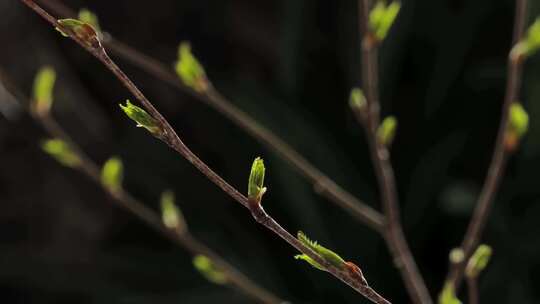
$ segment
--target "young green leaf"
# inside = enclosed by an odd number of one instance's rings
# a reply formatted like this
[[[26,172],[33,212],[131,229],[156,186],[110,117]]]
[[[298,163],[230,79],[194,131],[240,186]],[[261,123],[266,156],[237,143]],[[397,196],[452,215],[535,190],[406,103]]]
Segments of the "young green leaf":
[[[73,35],[82,41],[87,47],[94,48],[101,48],[101,45],[97,31],[89,24],[85,22],[75,19],[61,19],[57,21],[60,26],[55,28],[64,36],[67,37]]]
[[[456,297],[455,293],[455,289],[452,283],[445,283],[444,287],[442,291],[439,296],[439,304],[461,304],[461,301]]]
[[[382,41],[386,36],[400,10],[401,6],[400,2],[394,1],[387,5],[382,0],[378,0],[377,2],[370,12],[369,17],[369,24],[370,30],[378,41]]]
[[[165,226],[171,229],[176,229],[180,231],[185,231],[186,225],[181,210],[176,206],[175,202],[174,193],[169,190],[162,192],[160,203],[161,204],[162,216],[162,220]]]
[[[42,142],[42,148],[44,152],[48,154],[62,164],[68,167],[73,167],[71,168],[77,167],[80,163],[80,158],[66,142],[60,139],[47,139]]]
[[[128,99],[125,105],[119,104],[120,107],[130,119],[134,120],[137,124],[136,127],[142,127],[146,129],[151,133],[157,136],[161,135],[162,131],[158,124],[157,120],[155,119],[143,109],[130,103]]]
[[[263,160],[258,156],[253,162],[248,182],[248,198],[253,201],[259,203],[263,195],[267,190],[264,186],[265,167]]]
[[[359,88],[353,88],[350,93],[349,102],[349,104],[352,109],[361,110],[365,109],[366,105],[366,99],[364,95],[362,90]]]
[[[298,231],[297,236],[298,240],[307,247],[311,249],[324,259],[326,261],[331,264],[335,267],[339,269],[344,269],[346,265],[345,264],[346,262],[339,255],[332,251],[319,244],[315,241],[311,241],[302,231]],[[303,257],[298,257],[305,260],[320,270],[321,265],[315,266],[312,262],[316,261],[310,261]]]
[[[389,116],[384,119],[379,127],[377,131],[377,136],[380,142],[386,146],[390,146],[392,143],[395,136],[396,131],[397,127],[397,119],[393,116]]]
[[[304,254],[298,254],[300,255],[295,255],[294,258],[297,259],[303,260],[305,261],[317,269],[321,270],[322,271],[326,271],[326,269],[325,268],[310,257]]]
[[[227,283],[227,276],[220,270],[219,270],[209,258],[203,255],[198,255],[194,257],[193,262],[194,267],[209,281],[215,284],[222,285]]]
[[[121,189],[122,185],[123,177],[123,164],[120,158],[116,157],[112,157],[106,161],[102,168],[101,175],[101,181],[103,185],[112,191],[115,192]]]
[[[181,42],[179,46],[178,53],[178,59],[175,65],[176,72],[185,85],[199,92],[204,92],[208,87],[208,81],[203,67],[192,53],[190,44],[187,42]]]
[[[50,66],[47,66],[40,68],[35,77],[33,87],[33,98],[32,109],[35,113],[42,114],[47,114],[50,110],[53,100],[53,93],[56,77],[56,73],[54,69]]]
[[[79,11],[78,15],[78,19],[84,23],[86,23],[90,25],[98,32],[100,32],[100,28],[99,21],[98,17],[91,11],[85,8],[83,8]]]
[[[514,46],[512,50],[510,55],[513,60],[517,60],[528,57],[532,55],[537,52],[540,48],[540,16],[535,21],[529,28],[524,38]]]
[[[489,261],[492,254],[492,250],[490,246],[483,244],[481,244],[476,250],[469,260],[466,267],[466,276],[472,278],[476,277],[484,270],[487,265]]]

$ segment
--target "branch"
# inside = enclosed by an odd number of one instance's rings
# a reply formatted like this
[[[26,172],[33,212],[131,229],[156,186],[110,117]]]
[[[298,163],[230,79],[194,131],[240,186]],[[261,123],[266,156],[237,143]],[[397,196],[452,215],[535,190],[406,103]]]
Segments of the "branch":
[[[491,209],[496,194],[502,178],[510,151],[505,148],[505,138],[509,115],[509,110],[512,103],[517,101],[519,88],[520,88],[523,58],[512,58],[509,54],[508,61],[506,91],[502,107],[502,113],[494,149],[490,165],[476,206],[461,245],[461,249],[463,250],[464,258],[461,263],[454,263],[450,265],[450,270],[446,280],[455,286],[456,291],[458,291],[463,277],[466,264],[479,242]],[[527,4],[527,0],[516,0],[513,40],[513,46],[522,39],[524,33]]]
[[[224,273],[229,283],[243,293],[260,303],[277,304],[286,302],[259,286],[218,255],[205,245],[197,240],[187,229],[172,229],[164,225],[162,220],[159,215],[139,201],[122,188],[114,189],[108,187],[101,182],[100,171],[99,166],[90,159],[57,122],[51,115],[49,111],[39,113],[28,108],[28,111],[34,120],[40,124],[43,128],[51,137],[60,139],[68,144],[70,148],[77,156],[80,161],[75,168],[86,175],[97,184],[101,186],[104,191],[114,199],[113,202],[137,217],[149,226],[157,231],[166,237],[174,243],[189,251],[192,256],[203,255],[208,257],[217,268]],[[21,102],[30,100],[13,85],[13,83],[6,74],[0,71],[0,78],[8,90],[23,104],[32,104],[31,102]]]
[[[157,137],[179,153],[211,181],[240,204],[249,209],[256,221],[279,236],[297,250],[305,254],[324,267],[325,270],[351,287],[374,303],[390,303],[362,281],[345,270],[336,268],[285,230],[271,217],[266,213],[260,204],[250,204],[247,198],[212,170],[185,145],[168,122],[135,85],[109,57],[95,34],[87,37],[88,32],[85,30],[82,35],[64,26],[31,0],[20,0],[46,20],[53,26],[61,30],[104,64],[118,79],[137,99],[155,120],[160,132]]]
[[[408,246],[407,242],[403,233],[399,212],[399,207],[394,175],[389,156],[389,152],[385,144],[378,138],[377,133],[380,122],[380,106],[378,94],[378,76],[377,55],[378,41],[369,28],[369,16],[370,8],[368,0],[359,0],[359,22],[361,35],[362,65],[362,82],[366,95],[366,108],[353,107],[356,117],[364,127],[370,150],[372,161],[377,179],[384,212],[387,219],[384,231],[384,236],[391,253],[400,272],[409,294],[414,303],[432,303],[429,293]]]
[[[467,277],[467,281],[469,300],[468,304],[478,304],[479,302],[478,282],[477,277]]]
[[[271,131],[265,128],[243,111],[236,107],[213,87],[209,86],[205,92],[198,92],[182,84],[169,67],[152,58],[145,55],[109,35],[105,35],[103,45],[114,54],[130,62],[154,77],[176,88],[213,108],[252,136],[258,141],[275,152],[301,174],[312,183],[317,193],[340,207],[352,216],[380,233],[384,224],[384,220],[381,214],[364,203],[342,188]],[[52,11],[64,16],[76,16],[74,12],[55,0],[39,0]]]

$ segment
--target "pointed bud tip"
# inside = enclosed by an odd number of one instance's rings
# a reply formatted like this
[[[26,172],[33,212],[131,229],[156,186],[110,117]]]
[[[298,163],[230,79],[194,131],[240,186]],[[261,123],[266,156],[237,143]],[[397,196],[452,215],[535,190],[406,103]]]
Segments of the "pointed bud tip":
[[[248,198],[260,202],[262,195],[266,192],[266,188],[264,187],[265,167],[263,159],[258,157],[253,160],[248,183]]]

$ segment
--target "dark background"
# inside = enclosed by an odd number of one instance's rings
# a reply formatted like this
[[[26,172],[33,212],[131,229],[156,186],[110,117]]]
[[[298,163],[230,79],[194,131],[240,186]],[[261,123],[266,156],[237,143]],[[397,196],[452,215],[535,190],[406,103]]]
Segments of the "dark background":
[[[117,38],[172,67],[180,40],[189,40],[215,86],[237,105],[283,138],[339,184],[379,210],[375,180],[363,133],[348,108],[348,92],[360,79],[360,65],[356,1],[293,0],[289,1],[233,0],[119,1],[64,1],[72,8],[88,7],[99,15],[102,27]],[[460,242],[490,161],[504,93],[506,58],[511,44],[514,4],[509,0],[404,0],[402,10],[380,53],[382,114],[397,116],[400,125],[392,151],[407,238],[433,296],[438,293],[447,270],[447,253]],[[0,94],[0,293],[1,303],[249,303],[253,301],[236,291],[209,283],[193,269],[189,255],[113,204],[101,188],[80,173],[63,167],[39,150],[39,141],[46,135],[15,100],[1,89]],[[65,39],[21,3],[13,0],[0,2],[0,65],[24,92],[30,93],[34,73],[44,64],[54,65],[58,73],[54,116],[98,163],[119,154],[126,166],[125,187],[157,211],[160,191],[172,188],[194,234],[256,282],[293,303],[368,303],[352,290],[330,276],[293,259],[294,249],[254,222],[248,212],[213,185],[183,159],[127,120],[116,105],[131,96],[101,64],[70,40]],[[260,155],[266,160],[268,193],[264,200],[265,208],[292,233],[300,229],[362,266],[370,285],[396,303],[409,303],[404,287],[381,238],[331,203],[315,195],[310,184],[273,153],[206,105],[151,77],[123,60],[117,61],[176,128],[181,137],[201,158],[233,185],[244,192],[252,159]],[[540,85],[540,55],[527,62],[520,96],[531,117],[530,129],[518,153],[511,158],[482,241],[494,247],[493,259],[480,280],[482,303],[539,303],[540,247],[540,190],[537,173],[540,163]],[[531,1],[528,25],[540,11],[539,1]]]

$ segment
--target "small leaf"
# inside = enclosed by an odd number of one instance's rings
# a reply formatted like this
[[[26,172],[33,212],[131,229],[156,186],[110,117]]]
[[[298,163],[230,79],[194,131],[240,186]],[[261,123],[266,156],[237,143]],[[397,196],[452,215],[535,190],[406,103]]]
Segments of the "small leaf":
[[[371,31],[377,39],[377,40],[382,41],[386,36],[400,10],[401,6],[400,2],[396,1],[391,2],[387,7],[382,0],[379,0],[374,7],[370,12],[369,19],[369,25]]]
[[[77,167],[80,163],[80,158],[67,143],[62,140],[58,139],[47,139],[42,142],[42,149],[48,154],[54,158],[59,162],[64,165],[68,167],[73,167],[71,168]]]
[[[473,278],[478,276],[483,270],[487,265],[489,261],[492,254],[492,250],[490,246],[483,244],[481,244],[476,250],[469,260],[467,264],[466,271],[466,276]]]
[[[194,267],[209,281],[215,284],[222,285],[227,283],[227,278],[225,274],[215,266],[213,262],[207,257],[203,255],[198,255],[194,257],[193,262]]]
[[[176,206],[175,202],[174,193],[169,190],[162,192],[160,203],[161,204],[162,216],[162,220],[165,226],[171,229],[177,229],[180,231],[185,231],[186,225],[181,210]]]
[[[102,184],[112,191],[116,191],[120,190],[122,186],[123,176],[123,164],[120,158],[116,157],[112,157],[106,161],[102,168],[101,175],[101,180]]]
[[[63,36],[68,37],[73,35],[82,41],[87,47],[96,48],[101,48],[101,45],[97,31],[89,24],[85,22],[75,19],[61,19],[57,21],[61,27],[56,28]]]
[[[204,69],[197,59],[193,55],[191,51],[191,45],[187,42],[181,42],[179,46],[178,55],[178,60],[175,66],[176,72],[185,85],[199,92],[204,92],[208,87],[208,81]]]
[[[91,11],[85,8],[83,8],[79,11],[78,18],[79,20],[90,25],[98,32],[100,32],[100,28],[99,21],[98,17]]]
[[[319,244],[315,241],[311,241],[302,231],[297,232],[297,237],[300,242],[314,251],[326,261],[331,264],[335,267],[342,270],[345,266],[345,261],[337,254],[331,250]]]
[[[350,107],[357,110],[364,110],[366,106],[366,99],[363,93],[363,91],[359,88],[353,88],[350,93],[349,102]]]
[[[439,296],[439,304],[461,304],[461,301],[457,298],[455,294],[455,289],[452,283],[446,283],[440,295]]]
[[[41,114],[45,114],[49,112],[52,105],[53,99],[53,93],[56,77],[56,73],[54,69],[50,66],[46,66],[41,68],[37,73],[34,80],[33,91],[33,102],[32,107],[35,112]]]
[[[390,146],[392,143],[395,136],[396,131],[397,127],[397,121],[395,117],[393,116],[389,116],[384,119],[379,127],[377,131],[377,135],[380,142],[386,146]]]
[[[525,58],[530,56],[537,52],[540,48],[540,16],[535,21],[529,28],[524,38],[513,47],[510,56],[513,60],[518,60],[521,58]]]
[[[259,203],[263,195],[266,191],[266,187],[264,187],[265,168],[263,160],[258,156],[253,162],[248,182],[248,198],[258,203]]]
[[[161,129],[158,125],[158,122],[143,109],[130,103],[128,99],[125,105],[119,104],[120,107],[130,119],[134,120],[137,124],[137,127],[142,127],[146,129],[151,133],[157,136],[161,135]]]
[[[303,260],[305,261],[314,267],[322,271],[326,271],[326,269],[325,268],[310,257],[304,254],[298,254],[300,255],[295,255],[294,258],[297,259]]]

